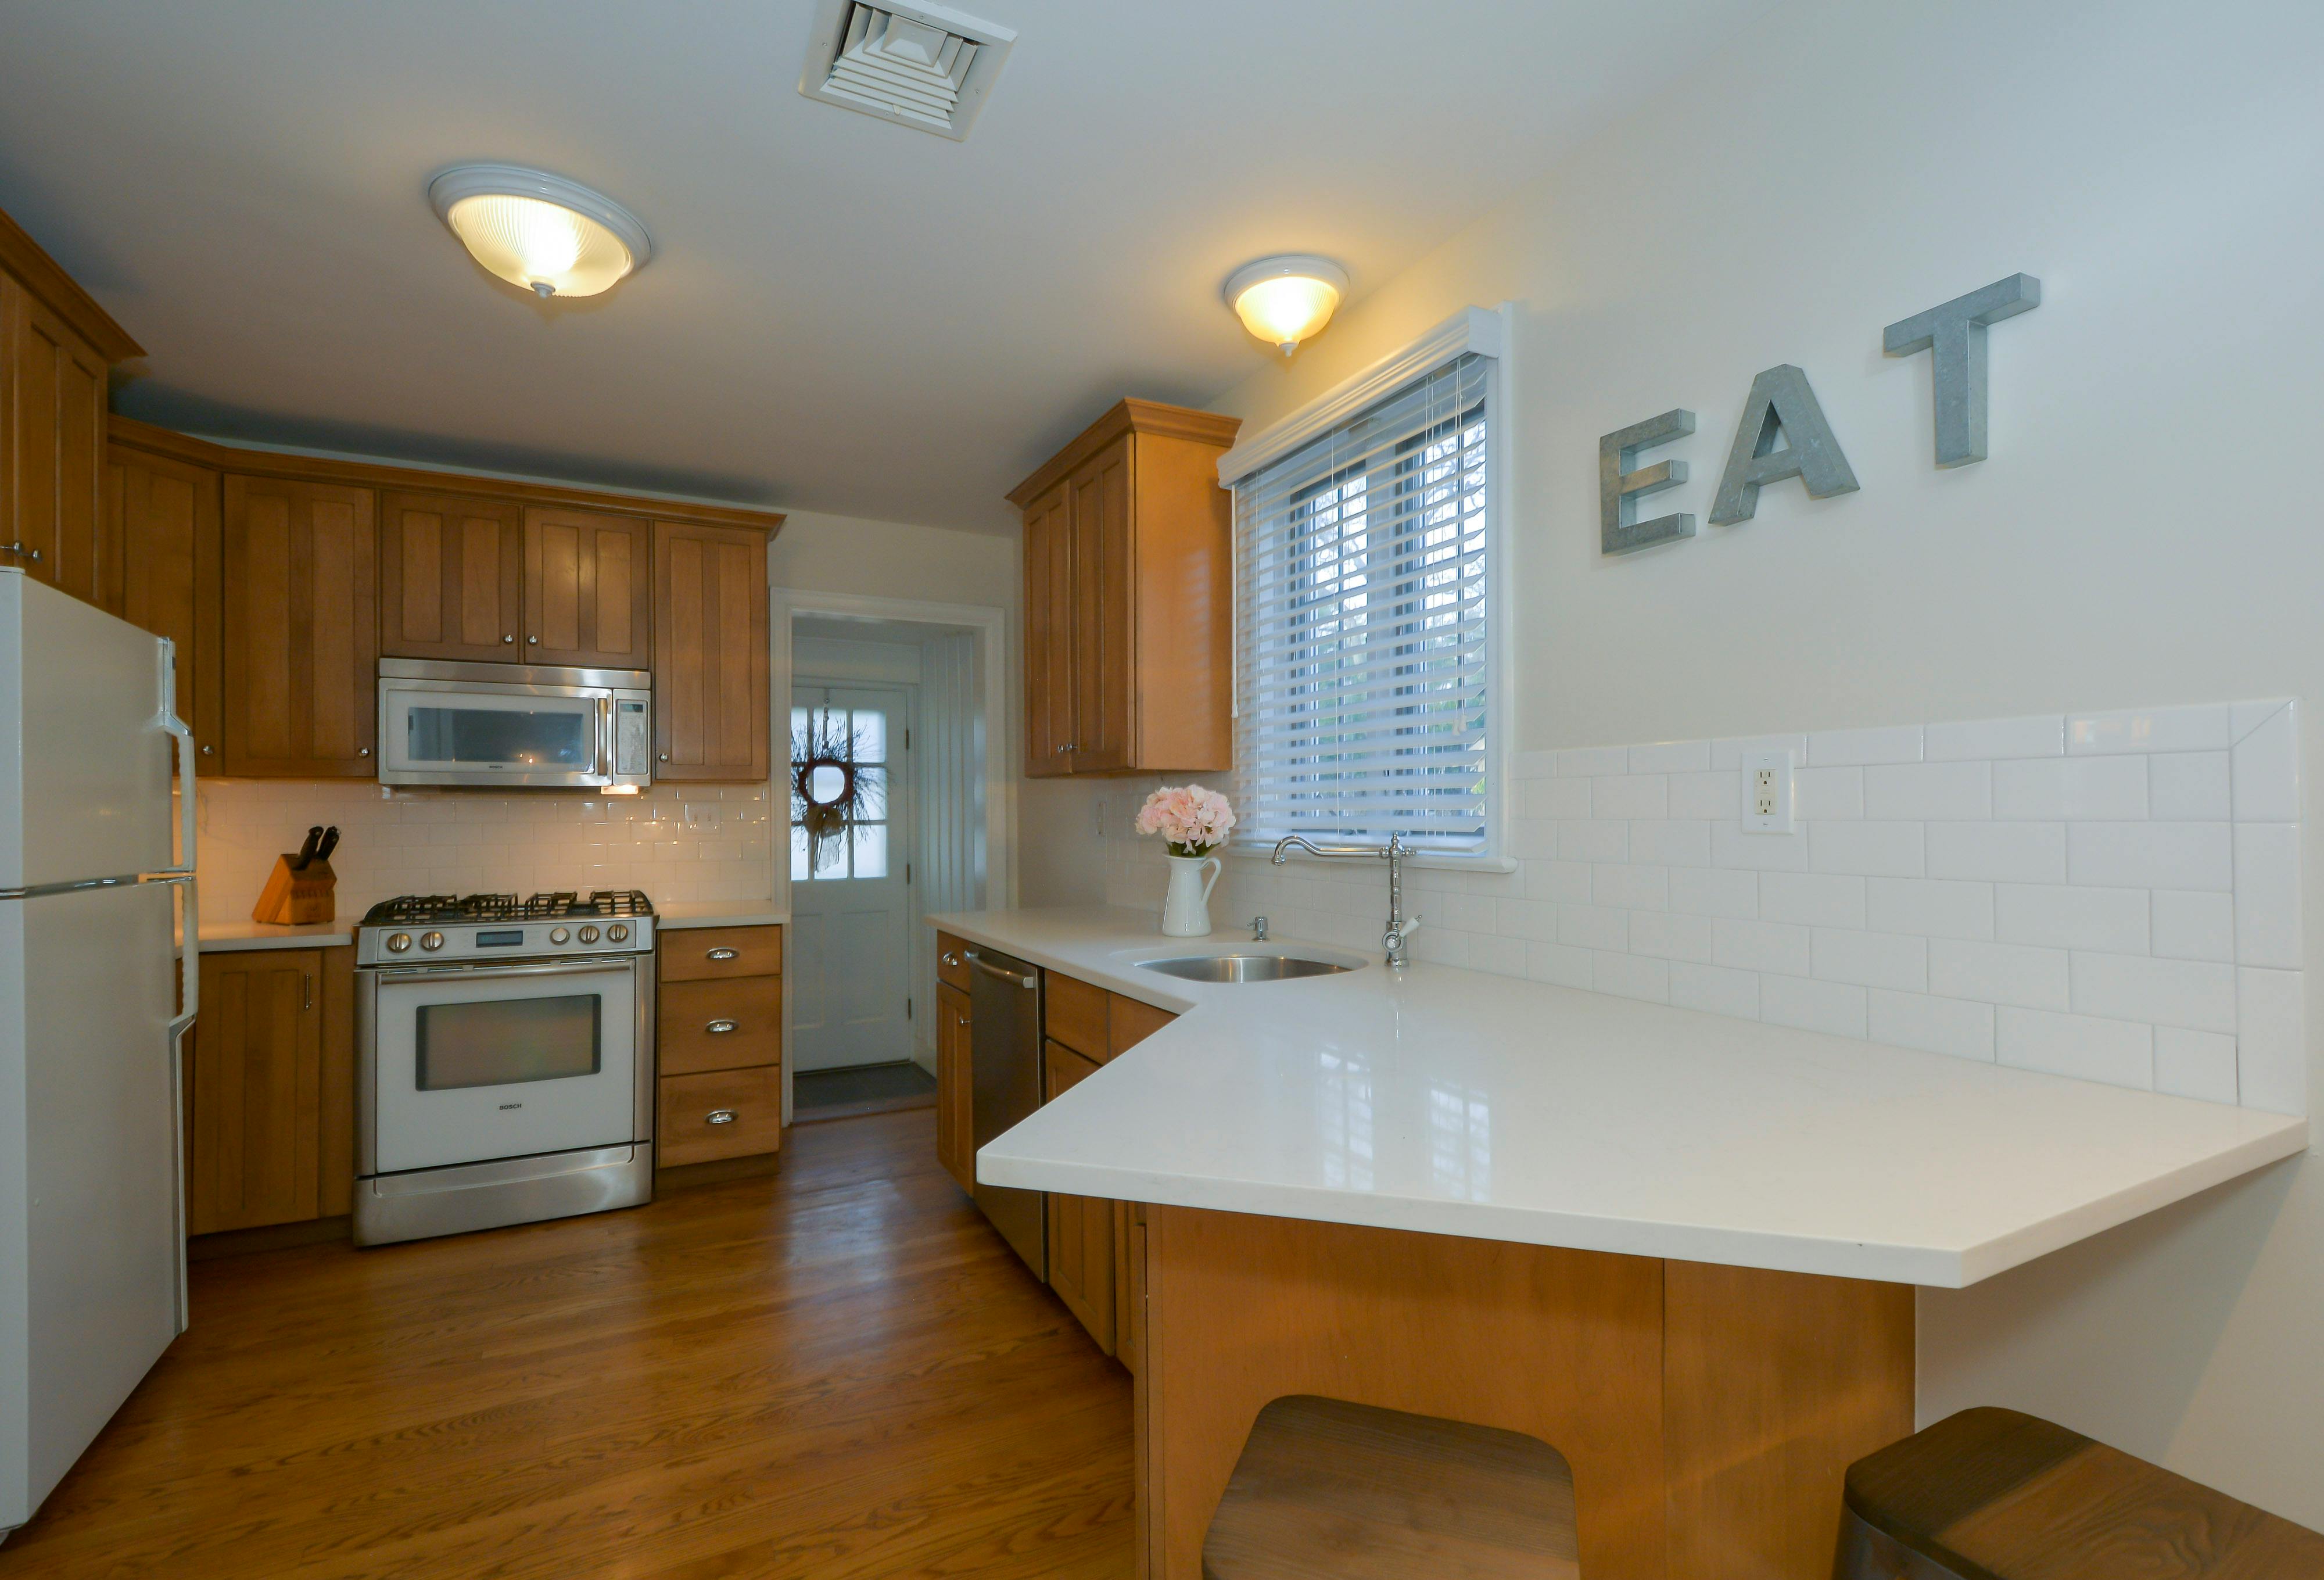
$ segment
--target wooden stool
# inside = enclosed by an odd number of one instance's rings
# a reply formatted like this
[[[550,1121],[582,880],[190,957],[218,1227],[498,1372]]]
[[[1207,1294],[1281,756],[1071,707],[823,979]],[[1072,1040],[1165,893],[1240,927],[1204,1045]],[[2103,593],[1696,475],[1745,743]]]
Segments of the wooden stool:
[[[2000,1408],[1966,1410],[1857,1462],[1847,1473],[1837,1580],[2278,1580],[2324,1575],[2324,1537],[2045,1420]]]
[[[1400,1580],[1421,1575],[1453,1580],[1572,1580],[1577,1572],[1572,1475],[1563,1456],[1536,1439],[1519,1433],[1308,1396],[1277,1399],[1260,1411],[1205,1538],[1202,1568],[1206,1580]]]

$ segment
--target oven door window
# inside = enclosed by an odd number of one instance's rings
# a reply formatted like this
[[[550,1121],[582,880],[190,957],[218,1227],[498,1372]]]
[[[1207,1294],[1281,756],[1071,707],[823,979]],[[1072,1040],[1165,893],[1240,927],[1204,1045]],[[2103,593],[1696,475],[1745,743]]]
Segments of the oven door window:
[[[603,999],[593,994],[423,1005],[416,1012],[415,1086],[420,1091],[439,1091],[590,1076],[603,1069]]]

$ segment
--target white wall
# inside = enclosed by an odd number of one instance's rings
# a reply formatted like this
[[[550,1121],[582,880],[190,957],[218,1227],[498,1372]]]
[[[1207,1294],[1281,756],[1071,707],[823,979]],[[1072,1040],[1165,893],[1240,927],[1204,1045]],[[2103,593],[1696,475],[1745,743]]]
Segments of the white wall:
[[[1252,350],[1258,372],[1217,403],[1260,427],[1463,306],[1516,302],[1508,584],[1514,610],[1518,750],[2262,697],[2313,697],[2324,684],[2324,540],[2306,467],[2324,403],[2324,10],[2293,3],[1870,5],[1810,0],[1777,9],[1748,42],[1607,124],[1596,140],[1364,300],[1286,365]],[[2301,1159],[1969,1290],[1922,1299],[1922,1414],[1997,1401],[2044,1414],[2313,1526],[2324,1517],[2324,1164]],[[1694,482],[1650,504],[1703,516],[1752,375],[1784,361],[1805,368],[1863,485],[1861,493],[1812,502],[1791,482],[1764,491],[1757,521],[1624,559],[1598,554],[1597,437],[1676,405],[1699,412],[1698,434],[1652,456],[1688,460]],[[2043,280],[2044,305],[1991,331],[1991,460],[1949,472],[1932,467],[1929,358],[1885,358],[1882,326],[2020,270]]]
[[[1013,518],[1004,502],[995,501],[998,532],[983,533],[801,512],[790,513],[770,549],[770,577],[773,587],[1015,608],[1019,601],[1021,576],[1016,537],[1006,529]]]

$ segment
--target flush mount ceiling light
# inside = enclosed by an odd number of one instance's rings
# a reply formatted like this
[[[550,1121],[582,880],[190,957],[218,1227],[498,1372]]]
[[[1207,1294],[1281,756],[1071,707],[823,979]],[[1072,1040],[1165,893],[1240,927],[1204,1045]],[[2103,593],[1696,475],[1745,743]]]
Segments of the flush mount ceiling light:
[[[590,189],[545,172],[509,164],[478,163],[447,169],[431,180],[428,193],[436,211],[483,267],[499,278],[546,298],[597,296],[645,264],[652,254],[650,238],[641,222],[619,204]]]
[[[1278,347],[1287,356],[1326,325],[1347,291],[1349,281],[1346,272],[1330,260],[1312,254],[1286,254],[1259,260],[1238,269],[1226,282],[1222,296],[1253,336]]]

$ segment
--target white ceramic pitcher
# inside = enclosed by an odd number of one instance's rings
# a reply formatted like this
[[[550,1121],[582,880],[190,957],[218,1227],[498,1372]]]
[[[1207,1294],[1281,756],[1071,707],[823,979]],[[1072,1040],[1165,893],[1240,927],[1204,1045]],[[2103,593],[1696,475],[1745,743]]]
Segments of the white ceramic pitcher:
[[[1222,863],[1217,855],[1204,857],[1167,855],[1169,876],[1162,922],[1162,934],[1171,937],[1203,937],[1213,931],[1206,901],[1222,870]],[[1205,867],[1211,869],[1205,879]]]

